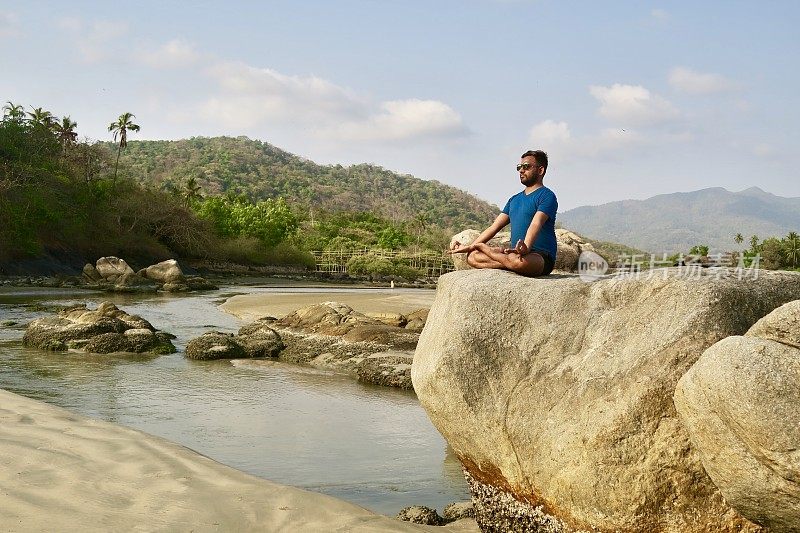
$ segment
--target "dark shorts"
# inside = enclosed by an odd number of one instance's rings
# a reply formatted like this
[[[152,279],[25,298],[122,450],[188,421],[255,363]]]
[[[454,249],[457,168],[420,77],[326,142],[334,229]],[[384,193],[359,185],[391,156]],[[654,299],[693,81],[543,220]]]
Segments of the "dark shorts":
[[[539,254],[543,258],[544,262],[544,271],[538,276],[545,276],[549,275],[552,271],[554,267],[554,259],[549,252],[543,250],[535,249],[531,252]]]

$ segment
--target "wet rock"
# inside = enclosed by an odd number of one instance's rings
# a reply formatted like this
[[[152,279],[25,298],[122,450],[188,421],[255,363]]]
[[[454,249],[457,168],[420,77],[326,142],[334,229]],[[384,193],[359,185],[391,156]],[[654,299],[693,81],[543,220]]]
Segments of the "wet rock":
[[[237,335],[213,331],[205,333],[199,337],[190,341],[187,345],[185,354],[187,358],[199,360],[253,358],[266,358],[277,357],[285,345],[277,332],[262,322],[259,322],[242,327]]]
[[[113,288],[115,292],[156,292],[160,287],[158,282],[148,279],[131,272],[119,276],[116,280]]]
[[[442,516],[447,522],[468,518],[473,518],[475,517],[473,501],[466,501],[464,502],[453,502],[444,507]]]
[[[366,356],[357,366],[358,379],[362,382],[405,389],[412,389],[411,374],[411,365],[413,361],[413,351],[385,351]]]
[[[381,385],[410,388],[410,362],[419,337],[417,332],[399,327],[387,325],[379,320],[355,311],[347,305],[336,302],[325,302],[300,309],[279,320],[269,320],[270,326],[278,331],[286,347],[280,354],[280,359],[288,362],[309,364],[315,366],[334,369],[357,375],[362,381]]]
[[[245,352],[241,345],[237,342],[233,334],[218,332],[214,331],[205,333],[199,337],[191,340],[186,346],[185,355],[188,359],[201,360],[232,359],[236,359],[245,357]]]
[[[441,525],[445,522],[435,509],[424,506],[410,506],[402,509],[398,514],[396,518],[405,521],[418,524],[437,526]]]
[[[238,341],[249,358],[268,358],[277,357],[281,351],[285,346],[279,334],[265,323],[257,322],[241,328],[238,333]]]
[[[83,307],[64,309],[55,316],[46,317],[35,320],[27,326],[23,339],[24,345],[52,351],[61,351],[70,348],[77,348],[94,353],[128,352],[141,353],[173,353],[175,349],[170,340],[171,335],[157,330],[147,321],[136,315],[131,315],[119,309],[112,302],[102,302],[94,311]]]

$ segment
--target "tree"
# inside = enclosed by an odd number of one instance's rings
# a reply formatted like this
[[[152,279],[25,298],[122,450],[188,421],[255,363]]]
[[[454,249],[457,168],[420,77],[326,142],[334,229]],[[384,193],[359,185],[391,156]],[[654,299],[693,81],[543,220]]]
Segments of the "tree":
[[[800,260],[800,237],[796,232],[791,231],[784,240],[784,250],[787,260],[791,262],[792,268],[797,268],[798,261]]]
[[[62,148],[65,154],[68,146],[74,144],[77,140],[78,136],[74,129],[77,127],[77,123],[68,116],[62,118],[61,123],[56,123],[53,128],[58,138],[62,145]]]
[[[202,200],[203,196],[200,192],[201,188],[197,181],[195,177],[191,177],[187,179],[182,195],[184,202],[184,206],[189,207],[197,201]]]
[[[3,108],[3,118],[4,120],[8,119],[14,122],[23,122],[25,115],[24,106],[20,104],[15,104],[8,100]]]
[[[751,251],[754,255],[755,254],[759,252],[759,239],[757,235],[752,235],[750,239]]]
[[[708,255],[709,249],[708,245],[696,245],[690,249],[690,255],[704,257]]]
[[[127,147],[127,135],[128,131],[137,132],[140,130],[140,126],[132,122],[132,120],[136,116],[131,113],[127,112],[119,116],[116,122],[112,122],[108,127],[108,131],[114,133],[113,138],[116,143],[119,138],[118,145],[118,152],[115,166],[114,181],[116,182],[117,177],[119,160],[121,152],[121,149]]]
[[[737,233],[735,237],[734,236],[734,241],[737,245],[741,245],[744,240],[744,239],[741,233]]]
[[[35,108],[31,107],[32,111],[27,113],[30,123],[35,126],[44,127],[48,129],[52,129],[56,122],[56,117],[51,112],[43,110],[41,107]]]

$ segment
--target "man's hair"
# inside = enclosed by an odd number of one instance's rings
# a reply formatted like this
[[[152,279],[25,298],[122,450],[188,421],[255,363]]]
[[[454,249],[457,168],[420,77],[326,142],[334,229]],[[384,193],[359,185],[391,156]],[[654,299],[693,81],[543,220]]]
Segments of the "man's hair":
[[[542,166],[546,172],[548,164],[548,158],[547,154],[543,151],[539,150],[529,150],[522,154],[521,158],[529,157],[533,157],[538,165]]]

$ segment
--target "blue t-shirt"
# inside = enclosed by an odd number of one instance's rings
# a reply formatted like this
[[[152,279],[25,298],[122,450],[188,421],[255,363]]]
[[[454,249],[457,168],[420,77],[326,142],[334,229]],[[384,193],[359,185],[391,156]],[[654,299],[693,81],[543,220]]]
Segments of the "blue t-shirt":
[[[541,228],[533,245],[532,250],[541,250],[547,252],[555,259],[557,250],[557,243],[555,233],[555,222],[558,205],[556,195],[548,188],[543,186],[529,194],[525,194],[524,190],[511,197],[502,211],[509,216],[511,227],[511,247],[514,247],[519,240],[524,240],[528,229],[536,212],[541,211],[548,215],[548,219]]]

